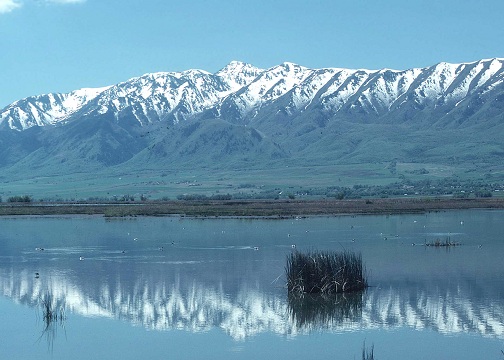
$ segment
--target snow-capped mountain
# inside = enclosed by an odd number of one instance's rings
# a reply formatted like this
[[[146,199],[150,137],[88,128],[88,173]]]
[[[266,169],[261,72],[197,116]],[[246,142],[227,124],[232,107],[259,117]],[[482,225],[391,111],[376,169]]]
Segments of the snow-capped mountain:
[[[66,94],[50,94],[31,97],[16,102],[3,109],[0,114],[0,124],[19,131],[35,126],[53,125],[92,114],[113,113],[116,118],[132,118],[142,125],[167,119],[175,123],[202,115],[247,123],[258,115],[264,107],[278,102],[287,114],[293,114],[309,110],[310,107],[321,109],[328,118],[344,114],[355,114],[375,117],[406,109],[422,110],[426,108],[433,110],[442,107],[445,114],[453,110],[465,100],[474,96],[482,97],[498,89],[502,92],[504,77],[504,59],[489,59],[468,63],[456,64],[442,63],[426,68],[400,71],[385,69],[374,71],[360,69],[356,70],[332,68],[322,69],[311,69],[288,62],[268,69],[260,69],[245,63],[234,61],[214,74],[201,70],[147,74],[116,85],[95,89],[82,89]]]
[[[430,67],[400,71],[387,69],[377,70],[332,68],[314,69],[287,62],[267,69],[261,69],[242,62],[234,61],[215,73],[199,70],[146,74],[115,85],[94,89],[80,89],[67,94],[49,94],[30,97],[13,103],[0,111],[0,167],[4,176],[42,175],[89,171],[123,165],[140,172],[145,169],[200,167],[248,167],[253,163],[266,167],[277,168],[277,160],[288,161],[291,166],[305,166],[316,163],[322,166],[335,163],[360,164],[401,162],[444,164],[468,164],[472,167],[492,169],[501,164],[504,147],[500,134],[504,133],[504,59],[495,58],[460,64],[440,63]]]
[[[202,70],[188,70],[180,73],[172,72],[164,72],[148,74],[111,86],[95,89],[86,89],[78,90],[68,94],[51,94],[32,97],[18,101],[6,107],[0,114],[0,124],[7,123],[10,129],[19,130],[25,130],[33,126],[41,126],[55,124],[67,121],[74,116],[82,117],[95,113],[103,114],[109,112],[114,113],[116,117],[129,115],[133,117],[141,124],[162,120],[170,116],[175,122],[200,113],[218,104],[223,98],[249,84],[263,71],[250,65],[238,62],[232,62],[223,69],[214,75]]]
[[[11,129],[22,130],[35,126],[42,126],[55,124],[65,120],[101,93],[108,88],[85,88],[65,94],[59,94],[59,93],[35,96],[27,98],[17,101],[3,109],[0,115],[0,124],[6,122]]]

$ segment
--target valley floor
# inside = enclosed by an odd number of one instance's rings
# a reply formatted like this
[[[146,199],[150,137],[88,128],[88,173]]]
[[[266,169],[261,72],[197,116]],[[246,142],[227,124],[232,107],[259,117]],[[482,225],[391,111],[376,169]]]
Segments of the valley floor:
[[[346,200],[325,199],[319,200],[248,200],[244,201],[232,200],[180,201],[150,202],[92,203],[4,203],[0,204],[0,216],[29,215],[47,216],[54,215],[102,215],[106,217],[145,216],[175,216],[214,217],[270,217],[275,218],[305,216],[328,216],[337,215],[421,213],[454,209],[504,209],[504,198],[485,198],[465,199],[443,198],[388,198],[386,199],[368,199]]]

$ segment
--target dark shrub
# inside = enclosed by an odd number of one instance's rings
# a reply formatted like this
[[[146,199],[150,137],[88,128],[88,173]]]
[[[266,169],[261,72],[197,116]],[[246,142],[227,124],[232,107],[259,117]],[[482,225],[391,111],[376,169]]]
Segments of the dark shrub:
[[[25,196],[13,196],[8,198],[8,202],[23,202],[27,203],[32,202],[32,198],[28,195],[23,195]]]

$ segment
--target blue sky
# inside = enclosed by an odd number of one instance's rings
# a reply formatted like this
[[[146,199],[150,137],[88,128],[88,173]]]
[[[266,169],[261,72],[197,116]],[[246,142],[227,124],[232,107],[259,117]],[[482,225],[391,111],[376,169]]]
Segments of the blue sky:
[[[384,68],[403,69],[428,66],[440,62],[468,62],[484,58],[504,57],[504,0],[467,1],[463,0],[257,0],[253,1],[229,0],[0,0],[0,108],[27,96],[51,92],[65,92],[84,87],[98,87],[114,84],[145,73],[160,71],[180,71],[193,68],[216,72],[232,60],[241,60],[266,69],[288,60],[312,68],[333,67],[379,69]]]

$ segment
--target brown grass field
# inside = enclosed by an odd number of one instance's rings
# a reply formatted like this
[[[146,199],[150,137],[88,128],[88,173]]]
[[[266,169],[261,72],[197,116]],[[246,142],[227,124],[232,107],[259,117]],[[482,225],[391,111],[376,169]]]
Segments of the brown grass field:
[[[455,199],[451,198],[389,198],[387,199],[371,199],[341,200],[330,199],[316,200],[249,200],[245,201],[231,200],[183,201],[110,203],[0,203],[0,216],[29,215],[76,215],[80,214],[95,215],[102,215],[108,217],[141,216],[168,216],[172,215],[202,217],[270,217],[277,218],[301,216],[331,216],[340,215],[422,213],[434,211],[461,209],[504,209],[504,199],[496,198]]]

